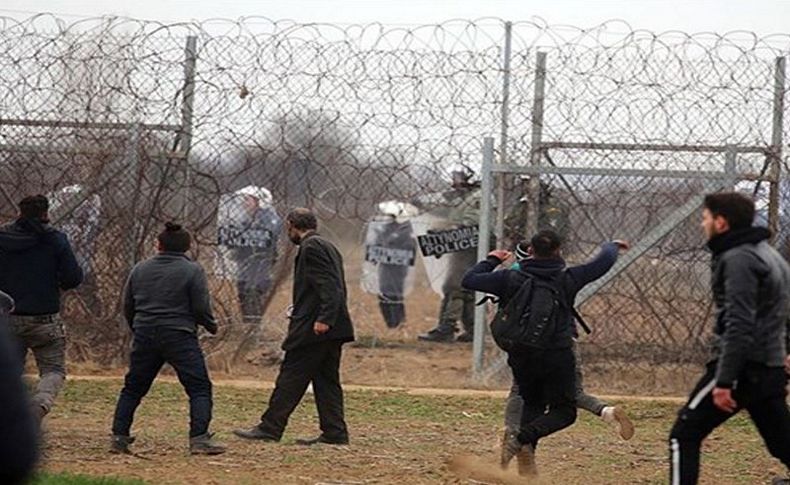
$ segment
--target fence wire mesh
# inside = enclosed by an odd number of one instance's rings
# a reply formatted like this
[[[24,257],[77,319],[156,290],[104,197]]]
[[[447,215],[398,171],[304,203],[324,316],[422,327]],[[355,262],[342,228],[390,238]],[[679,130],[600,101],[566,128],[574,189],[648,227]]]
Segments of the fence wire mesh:
[[[453,170],[479,170],[484,136],[500,136],[499,161],[518,166],[529,165],[534,153],[546,172],[540,175],[539,222],[559,226],[567,238],[566,257],[574,264],[592,256],[599,243],[612,237],[642,240],[670,218],[678,221],[623,273],[583,304],[582,311],[595,331],[581,343],[589,376],[610,384],[614,375],[627,384],[673,385],[702,359],[711,316],[706,255],[694,212],[677,212],[702,191],[729,186],[757,194],[761,219],[768,220],[772,157],[776,154],[775,63],[789,51],[790,35],[760,38],[742,31],[723,35],[639,32],[618,21],[588,29],[486,19],[419,26],[301,24],[257,18],[173,24],[112,18],[68,22],[45,14],[21,21],[0,17],[0,216],[9,221],[22,194],[45,193],[53,197],[52,219],[68,233],[88,274],[85,286],[67,298],[65,314],[70,330],[70,352],[76,359],[117,364],[128,338],[119,310],[119,294],[129,267],[153,253],[153,241],[165,220],[179,219],[197,238],[193,254],[208,269],[222,332],[205,343],[214,365],[230,370],[240,362],[268,363],[286,329],[293,248],[279,230],[279,220],[290,206],[310,206],[319,212],[323,232],[339,244],[346,258],[352,314],[363,342],[409,352],[425,350],[413,340],[437,322],[440,296],[431,291],[432,263],[417,258],[404,301],[407,325],[387,329],[378,295],[362,291],[366,231],[383,201],[399,201],[419,233],[419,212],[444,217],[454,203],[448,195]],[[505,242],[512,244],[526,232],[530,182],[521,174],[502,175]],[[537,53],[546,53],[540,147],[534,147]],[[782,196],[774,204],[781,230],[790,214]],[[489,378],[496,376],[498,353],[488,342]],[[624,150],[622,145],[662,145],[666,150]],[[729,182],[704,175],[728,170],[735,174]],[[737,147],[728,165],[726,153],[703,147]],[[466,351],[453,366],[468,366],[471,358]]]

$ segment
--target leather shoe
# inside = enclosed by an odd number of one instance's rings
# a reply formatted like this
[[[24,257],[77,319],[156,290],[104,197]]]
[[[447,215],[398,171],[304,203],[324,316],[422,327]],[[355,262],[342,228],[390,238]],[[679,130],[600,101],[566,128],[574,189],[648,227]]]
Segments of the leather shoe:
[[[246,439],[253,440],[257,440],[267,442],[279,442],[280,439],[264,432],[258,425],[248,429],[237,429],[232,432],[237,436]]]
[[[347,438],[334,439],[328,438],[323,435],[317,437],[312,439],[297,439],[295,444],[306,446],[311,446],[317,444],[342,445],[349,445],[349,439]]]

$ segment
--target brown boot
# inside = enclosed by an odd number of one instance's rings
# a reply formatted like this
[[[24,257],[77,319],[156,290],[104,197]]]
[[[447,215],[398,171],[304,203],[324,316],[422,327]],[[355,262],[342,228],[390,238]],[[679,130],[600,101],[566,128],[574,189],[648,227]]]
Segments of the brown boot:
[[[525,444],[517,454],[518,468],[518,472],[520,476],[524,476],[537,477],[538,472],[535,460],[535,450],[533,444]]]
[[[508,431],[506,430],[502,441],[500,466],[504,471],[512,460],[521,450],[522,446],[517,437],[517,433]]]

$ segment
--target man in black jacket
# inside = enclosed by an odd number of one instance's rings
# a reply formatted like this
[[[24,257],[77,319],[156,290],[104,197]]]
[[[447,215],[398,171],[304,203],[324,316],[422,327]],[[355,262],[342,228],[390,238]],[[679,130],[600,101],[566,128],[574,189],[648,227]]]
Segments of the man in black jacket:
[[[519,433],[509,433],[503,446],[502,466],[506,467],[515,455],[518,459],[519,473],[525,475],[537,475],[537,468],[534,461],[534,452],[539,439],[572,425],[576,418],[576,396],[575,357],[573,351],[574,319],[571,310],[576,295],[583,287],[604,275],[617,260],[619,249],[627,250],[629,246],[625,241],[615,241],[604,245],[599,255],[588,264],[567,268],[561,254],[561,238],[555,231],[542,230],[531,239],[532,258],[522,260],[520,270],[493,270],[510,257],[510,252],[502,250],[492,251],[487,258],[468,270],[461,283],[465,288],[491,294],[500,298],[499,306],[504,309],[528,278],[553,281],[566,301],[558,306],[557,328],[545,348],[514,348],[508,352],[508,361],[524,403]]]
[[[214,441],[209,429],[212,413],[212,387],[197,336],[197,326],[201,325],[212,334],[217,333],[217,325],[213,316],[205,273],[199,264],[190,260],[186,254],[191,244],[191,235],[179,225],[167,222],[165,230],[157,236],[159,254],[133,267],[125,286],[123,297],[125,318],[132,329],[134,337],[128,373],[117,403],[112,428],[111,453],[130,453],[129,447],[135,439],[130,434],[134,413],[164,364],[169,363],[176,372],[189,397],[190,405],[190,454],[214,455],[223,453],[225,448]]]
[[[41,195],[25,197],[19,204],[20,216],[15,222],[0,228],[0,290],[11,296],[15,302],[15,307],[10,317],[10,325],[20,348],[23,363],[28,350],[32,350],[39,370],[40,380],[32,398],[34,416],[40,421],[51,409],[65,381],[65,333],[60,315],[60,292],[77,287],[82,282],[83,273],[76,260],[66,235],[50,226],[48,216],[49,204],[47,198]]]
[[[243,438],[274,442],[280,440],[290,416],[303,397],[309,384],[312,383],[320,422],[321,433],[316,439],[296,440],[298,444],[309,445],[320,443],[342,445],[350,442],[344,417],[343,396],[339,374],[342,344],[355,340],[347,305],[347,296],[342,257],[334,245],[316,233],[317,223],[315,215],[308,210],[299,208],[292,211],[286,218],[286,227],[289,239],[300,247],[295,262],[292,312],[287,336],[282,346],[285,356],[267,409],[261,417],[260,423],[252,428],[235,430],[235,434]]]
[[[713,298],[717,309],[713,343],[713,355],[707,366],[707,371],[693,391],[688,402],[681,410],[670,434],[671,480],[672,485],[697,484],[701,443],[709,433],[743,408],[747,410],[773,456],[790,469],[790,413],[785,402],[787,375],[784,367],[787,362],[788,317],[790,313],[790,267],[769,243],[770,233],[767,229],[752,226],[755,213],[754,201],[737,193],[719,193],[705,196],[702,223],[713,256],[711,261]],[[790,483],[787,479],[777,479],[774,483]]]
[[[0,292],[0,411],[0,472],[0,483],[10,485],[28,483],[28,478],[34,469],[37,459],[37,437],[35,425],[21,377],[22,367],[16,356],[13,339],[7,329],[9,314],[13,307],[13,301],[7,294]]]

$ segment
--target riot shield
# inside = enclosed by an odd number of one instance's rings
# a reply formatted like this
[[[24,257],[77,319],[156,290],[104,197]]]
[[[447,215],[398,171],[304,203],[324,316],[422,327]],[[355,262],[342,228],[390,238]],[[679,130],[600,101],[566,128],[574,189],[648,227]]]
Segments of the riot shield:
[[[458,226],[453,224],[447,219],[428,212],[418,215],[412,222],[417,239],[424,266],[432,288],[435,292],[442,296],[451,291],[460,290],[460,282],[466,270],[476,263],[479,234],[477,226]]]
[[[94,252],[98,233],[100,228],[101,199],[98,194],[85,195],[82,185],[72,185],[63,188],[49,195],[50,207],[50,219],[56,222],[56,227],[63,231],[69,238],[78,262],[85,272],[92,272],[91,256]],[[74,202],[80,204],[66,214],[65,209],[72,207]]]
[[[398,209],[385,214],[381,209],[378,215],[367,224],[364,243],[365,254],[362,270],[361,284],[364,291],[378,296],[381,312],[388,327],[394,328],[400,325],[405,318],[404,298],[411,290],[413,285],[416,250],[413,228],[410,221],[411,213],[403,203],[398,203]]]
[[[271,196],[267,189],[250,186],[230,194],[226,194],[221,197],[218,213],[217,238],[218,249],[217,274],[236,283],[243,318],[258,323],[262,315],[265,300],[272,285],[272,270],[277,258],[277,248],[283,222],[271,203]]]
[[[57,191],[48,195],[50,206],[50,217],[56,227],[61,230],[67,235],[76,259],[84,274],[84,279],[77,291],[86,309],[94,316],[101,314],[103,309],[101,303],[96,272],[99,268],[95,267],[97,244],[101,230],[101,197],[97,194],[88,194],[81,185],[73,185],[64,187]]]

